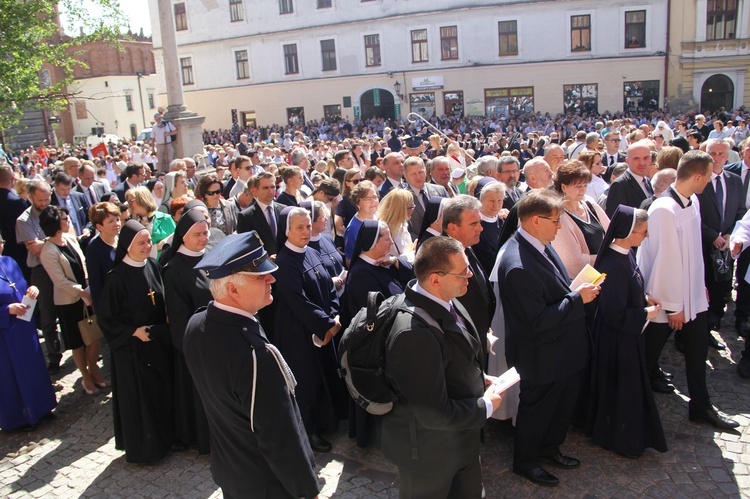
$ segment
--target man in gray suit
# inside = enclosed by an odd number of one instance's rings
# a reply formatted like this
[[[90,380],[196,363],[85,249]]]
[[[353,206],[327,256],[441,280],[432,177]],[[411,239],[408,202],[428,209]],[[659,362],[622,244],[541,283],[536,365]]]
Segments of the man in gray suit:
[[[438,196],[448,198],[448,194],[445,188],[439,185],[426,183],[426,169],[423,160],[418,157],[409,157],[404,162],[404,176],[406,180],[406,184],[405,188],[411,192],[414,198],[415,203],[415,208],[408,223],[408,228],[411,236],[415,241],[418,237],[425,211],[429,198],[433,196]]]

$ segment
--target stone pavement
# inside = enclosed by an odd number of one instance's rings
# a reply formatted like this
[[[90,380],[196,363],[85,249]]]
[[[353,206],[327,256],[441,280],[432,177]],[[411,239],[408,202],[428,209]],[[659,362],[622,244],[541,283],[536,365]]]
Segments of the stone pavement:
[[[549,469],[561,479],[561,486],[549,489],[535,486],[510,472],[512,449],[512,427],[506,423],[489,421],[482,453],[485,486],[488,498],[547,497],[750,497],[750,381],[736,376],[736,367],[744,342],[737,337],[728,317],[720,337],[729,344],[726,351],[709,350],[708,384],[715,405],[742,423],[739,433],[719,433],[688,421],[683,359],[670,340],[661,361],[664,369],[674,373],[679,394],[655,395],[670,449],[664,455],[648,449],[639,460],[629,460],[595,446],[581,433],[571,429],[563,452],[580,458],[583,463],[576,471]],[[67,352],[62,371],[53,378],[59,402],[53,419],[41,422],[33,431],[0,432],[0,497],[128,497],[174,497],[207,498],[221,497],[221,493],[210,477],[209,458],[192,451],[171,454],[161,462],[149,466],[126,464],[123,453],[114,449],[111,418],[111,394],[108,390],[95,397],[85,396],[80,385],[80,378]],[[374,449],[361,450],[347,437],[344,423],[341,430],[331,437],[335,452],[317,455],[323,498],[385,498],[398,496],[395,469]],[[108,374],[108,364],[104,362],[104,373]],[[108,352],[105,346],[102,353],[108,359]]]

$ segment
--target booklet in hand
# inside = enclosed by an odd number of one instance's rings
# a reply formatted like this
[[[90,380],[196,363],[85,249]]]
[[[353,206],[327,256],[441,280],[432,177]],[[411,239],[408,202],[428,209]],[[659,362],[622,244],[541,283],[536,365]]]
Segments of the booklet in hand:
[[[589,264],[586,265],[575,278],[569,287],[573,290],[577,289],[582,284],[586,283],[594,285],[599,285],[606,279],[606,274],[598,272],[596,269]]]
[[[520,381],[520,376],[514,367],[512,367],[496,379],[492,386],[494,393],[501,394]]]

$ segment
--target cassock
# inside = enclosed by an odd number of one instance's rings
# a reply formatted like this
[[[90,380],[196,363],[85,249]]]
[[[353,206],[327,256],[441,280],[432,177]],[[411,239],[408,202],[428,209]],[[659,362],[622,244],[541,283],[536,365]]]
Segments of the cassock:
[[[322,343],[326,332],[334,326],[334,319],[340,309],[333,282],[317,252],[311,248],[299,248],[287,242],[279,251],[276,263],[279,268],[275,273],[277,290],[276,296],[277,306],[275,321],[275,342],[291,368],[298,382],[296,395],[303,421],[308,434],[315,434],[319,430],[335,430],[338,425],[339,414],[345,414],[345,400],[344,386],[336,374],[337,358],[333,341],[322,347],[314,346],[313,335]]]
[[[157,461],[162,458],[173,445],[173,403],[172,348],[164,301],[164,289],[158,263],[150,257],[142,267],[133,266],[125,261],[118,262],[106,276],[97,314],[98,322],[110,347],[111,354],[115,448],[126,451],[126,461],[142,463]],[[150,326],[150,342],[144,342],[132,335],[140,326]]]
[[[631,251],[613,245],[603,251],[596,265],[597,271],[608,274],[598,297],[593,329],[594,349],[592,357],[590,407],[588,426],[592,440],[605,448],[624,455],[639,456],[647,446],[661,452],[667,452],[667,447],[658,411],[651,388],[646,363],[644,336],[642,332],[646,322],[646,303],[642,276],[637,268],[634,255]]]
[[[209,453],[209,436],[208,421],[200,398],[186,364],[183,352],[183,340],[188,322],[192,316],[199,308],[207,306],[212,298],[209,288],[210,281],[205,273],[194,269],[202,257],[202,253],[195,255],[188,254],[182,246],[165,266],[163,273],[166,307],[170,323],[171,339],[175,351],[174,364],[175,441],[179,444],[187,447],[196,443],[200,454]]]

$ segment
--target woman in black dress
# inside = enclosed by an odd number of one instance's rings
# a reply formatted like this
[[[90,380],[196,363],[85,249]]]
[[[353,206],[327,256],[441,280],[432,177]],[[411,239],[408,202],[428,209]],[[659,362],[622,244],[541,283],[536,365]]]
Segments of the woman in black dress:
[[[212,297],[209,288],[210,281],[204,272],[194,269],[205,253],[209,238],[209,227],[202,212],[195,210],[188,210],[178,222],[172,243],[175,250],[164,266],[163,274],[166,308],[170,323],[171,339],[174,346],[174,367],[175,441],[177,446],[186,448],[196,444],[200,454],[209,453],[209,432],[207,420],[203,406],[185,362],[182,348],[184,336],[188,322],[197,309],[207,306]]]
[[[643,331],[648,320],[653,319],[661,308],[660,301],[645,294],[643,277],[636,264],[633,248],[639,246],[648,235],[648,213],[621,204],[615,212],[595,262],[595,269],[608,275],[606,281],[602,284],[595,315],[593,334],[594,344],[588,425],[593,442],[629,458],[638,458],[646,447],[651,447],[660,452],[666,452],[667,447],[658,411],[654,400],[646,367]]]
[[[503,203],[506,189],[504,184],[500,182],[492,182],[482,187],[479,197],[481,205],[480,212],[482,231],[480,235],[480,241],[473,248],[486,274],[489,275],[494,267],[498,252],[500,248],[500,239],[504,225],[504,221],[508,214],[508,210],[503,208]]]
[[[40,213],[39,224],[47,239],[42,249],[40,259],[54,286],[54,302],[57,307],[61,331],[65,347],[73,351],[73,360],[82,375],[82,386],[87,395],[95,395],[99,393],[97,386],[103,388],[110,385],[99,373],[98,363],[100,339],[85,346],[77,323],[84,319],[84,307],[91,303],[91,296],[88,290],[86,262],[75,235],[69,233],[69,214],[67,208],[50,205]]]
[[[301,169],[297,166],[284,166],[278,169],[282,179],[285,184],[285,190],[281,193],[279,195],[276,200],[280,204],[288,206],[299,206],[299,203],[303,200],[301,193],[299,191],[303,184],[303,174]]]
[[[172,352],[170,332],[165,309],[164,288],[158,263],[150,255],[152,244],[148,230],[138,222],[130,219],[123,227],[119,237],[114,266],[106,277],[97,315],[99,324],[110,346],[113,384],[113,412],[116,449],[125,450],[127,462],[146,463],[160,460],[172,446],[174,438]]]

